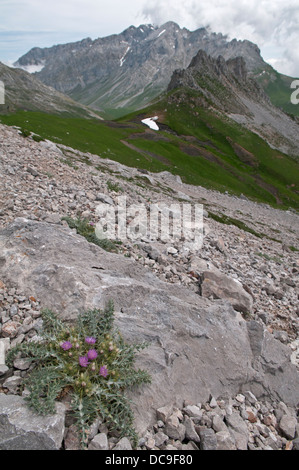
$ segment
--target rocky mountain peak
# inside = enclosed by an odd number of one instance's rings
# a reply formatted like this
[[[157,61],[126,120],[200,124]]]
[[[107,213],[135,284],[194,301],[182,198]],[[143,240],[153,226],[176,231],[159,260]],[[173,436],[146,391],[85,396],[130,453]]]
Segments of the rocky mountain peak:
[[[238,94],[243,93],[248,94],[252,97],[258,95],[266,99],[263,92],[255,82],[249,77],[245,61],[243,57],[232,58],[226,61],[224,57],[220,54],[216,59],[209,55],[203,50],[199,50],[197,54],[192,59],[189,66],[183,70],[176,70],[173,74],[168,87],[168,92],[178,88],[189,88],[194,89],[202,93],[211,103],[211,99],[219,108],[229,109],[239,101]],[[223,92],[225,86],[225,94]]]
[[[34,65],[37,77],[44,83],[99,111],[105,116],[109,118],[124,114],[133,109],[140,109],[145,106],[167,88],[171,76],[174,70],[187,68],[200,49],[213,58],[223,57],[225,61],[243,56],[249,72],[264,65],[258,47],[248,41],[229,40],[225,35],[213,33],[204,27],[193,31],[181,27],[172,20],[158,27],[148,24],[143,24],[138,27],[131,26],[121,33],[93,40],[89,38],[77,42],[45,48],[34,48],[18,60],[15,65],[22,68]]]
[[[219,55],[216,59],[207,54],[204,50],[199,50],[195,57],[192,59],[190,64],[188,68],[203,73],[203,71],[212,74],[217,74],[218,76],[225,75],[228,77],[232,75],[236,78],[245,81],[248,77],[248,72],[246,64],[244,58],[239,56],[226,61],[222,55]]]
[[[229,70],[238,78],[242,80],[246,80],[248,75],[248,71],[244,57],[238,57],[230,59],[226,62],[226,64]]]

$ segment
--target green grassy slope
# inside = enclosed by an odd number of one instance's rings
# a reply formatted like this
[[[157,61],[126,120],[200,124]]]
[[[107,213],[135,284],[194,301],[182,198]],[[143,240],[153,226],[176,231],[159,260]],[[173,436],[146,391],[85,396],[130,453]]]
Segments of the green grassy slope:
[[[133,167],[141,168],[156,172],[167,170],[175,174],[179,174],[184,182],[238,195],[243,194],[249,198],[283,208],[293,207],[299,209],[299,179],[298,164],[291,158],[278,151],[271,148],[260,138],[236,123],[202,107],[196,106],[186,90],[184,100],[179,104],[165,95],[163,99],[139,113],[135,113],[114,122],[56,116],[37,112],[22,112],[0,117],[2,124],[16,125],[34,132],[44,138],[87,152],[111,159]],[[160,131],[153,131],[141,123],[141,118],[158,115]]]
[[[127,137],[131,131],[130,127],[119,127],[115,128],[106,123],[95,119],[84,119],[58,116],[39,112],[21,111],[5,116],[0,116],[0,121],[4,124],[17,126],[35,133],[44,139],[48,139],[54,142],[63,144],[79,150],[83,152],[89,152],[105,158],[115,159],[124,163],[134,166],[136,161],[131,150],[120,142]]]
[[[290,114],[295,116],[299,116],[299,104],[292,104],[291,100],[291,96],[294,90],[291,87],[291,83],[297,79],[281,74],[274,69],[270,65],[264,70],[258,70],[255,74],[255,78],[262,87],[274,105],[282,109],[286,112]]]
[[[202,107],[197,107],[192,100],[192,92],[189,97],[186,90],[184,98],[179,105],[175,100],[171,103],[167,98],[158,104],[147,109],[147,115],[158,115],[165,126],[165,135],[170,139],[167,143],[162,141],[152,142],[138,140],[140,147],[149,149],[159,155],[165,156],[171,163],[169,170],[179,174],[187,182],[240,195],[242,193],[248,197],[275,205],[298,207],[299,197],[299,180],[298,163],[288,156],[272,148],[260,137],[234,122]]]

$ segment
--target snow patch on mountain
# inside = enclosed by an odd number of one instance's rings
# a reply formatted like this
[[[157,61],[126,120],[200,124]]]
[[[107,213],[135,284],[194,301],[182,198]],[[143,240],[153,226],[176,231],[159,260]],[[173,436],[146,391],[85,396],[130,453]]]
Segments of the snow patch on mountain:
[[[158,119],[158,116],[153,116],[155,117],[147,118],[145,119],[141,121],[141,122],[149,127],[154,130],[159,130],[159,128],[155,121]]]
[[[158,38],[163,34],[165,33],[166,29],[162,30],[164,31],[161,31],[157,37]]]
[[[124,62],[125,62],[125,58],[127,54],[131,48],[129,47],[128,46],[123,56],[121,57],[120,62],[120,66],[121,68]]]

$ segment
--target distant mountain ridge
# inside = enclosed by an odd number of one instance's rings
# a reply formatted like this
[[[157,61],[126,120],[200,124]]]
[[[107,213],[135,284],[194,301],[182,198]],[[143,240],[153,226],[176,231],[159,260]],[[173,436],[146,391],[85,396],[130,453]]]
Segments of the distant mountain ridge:
[[[215,104],[217,108],[226,112],[247,114],[248,112],[239,97],[240,91],[248,96],[257,100],[269,101],[269,99],[263,90],[254,79],[250,78],[244,57],[238,57],[226,60],[221,55],[216,58],[211,57],[204,50],[199,50],[197,54],[192,59],[189,66],[185,69],[179,69],[175,70],[172,76],[167,90],[171,91],[176,88],[185,87],[200,91],[205,99],[206,105],[211,102]]]
[[[70,115],[74,117],[95,118],[101,119],[93,110],[73,100],[68,96],[63,94],[52,87],[46,85],[26,71],[6,66],[0,62],[0,79],[5,85],[5,104],[0,105],[0,114],[12,113],[19,110],[32,111],[40,111],[52,114],[57,114]]]
[[[14,78],[21,74],[19,98],[30,97],[40,108],[40,112],[20,112],[1,117],[1,121],[10,125],[17,125],[37,134],[41,138],[61,143],[72,148],[118,161],[132,167],[153,172],[165,171],[178,175],[186,183],[224,191],[283,207],[298,208],[299,195],[298,191],[299,127],[297,121],[273,105],[263,89],[252,76],[243,57],[225,59],[220,55],[216,59],[200,49],[185,69],[178,68],[168,78],[168,87],[146,107],[115,121],[86,119],[74,119],[72,115],[55,115],[41,107],[47,102],[38,89],[42,86],[47,93],[61,94],[55,90],[44,85],[35,77],[21,70],[9,69]],[[151,117],[157,126],[157,130],[150,129],[145,125]],[[67,157],[67,164],[74,165],[72,159]]]
[[[222,115],[222,119],[229,118],[262,137],[271,147],[294,157],[298,162],[299,152],[299,126],[297,120],[292,118],[272,104],[271,100],[262,87],[252,76],[249,72],[244,57],[238,57],[226,60],[221,55],[214,59],[201,49],[192,60],[186,69],[178,69],[174,71],[167,89],[169,93],[167,100],[177,102],[179,107],[185,100],[191,108],[196,107],[215,110]]]
[[[94,40],[88,38],[77,42],[45,48],[33,48],[16,62],[15,66],[30,70],[40,70],[33,74],[47,85],[54,87],[61,92],[66,93],[74,99],[103,113],[110,119],[145,106],[167,88],[172,73],[179,68],[187,68],[193,58],[200,49],[213,57],[221,56],[226,60],[243,56],[248,70],[251,74],[256,70],[264,69],[267,65],[261,56],[258,46],[247,40],[236,40],[228,41],[227,37],[221,34],[212,33],[203,27],[192,32],[185,28],[180,28],[175,22],[168,22],[159,27],[151,25],[131,26],[121,33]]]

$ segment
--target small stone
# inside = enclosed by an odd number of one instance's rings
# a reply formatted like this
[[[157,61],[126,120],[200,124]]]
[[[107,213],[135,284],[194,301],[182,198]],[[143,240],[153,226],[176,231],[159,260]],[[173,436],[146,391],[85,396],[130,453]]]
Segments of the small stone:
[[[168,439],[168,436],[164,433],[161,431],[160,431],[154,435],[154,440],[155,446],[159,447],[163,445]]]
[[[210,407],[212,408],[216,408],[218,405],[216,399],[213,397],[212,397],[209,403]]]
[[[296,417],[285,414],[281,419],[279,423],[279,427],[283,434],[287,439],[294,439],[296,431],[297,420]]]
[[[89,431],[89,437],[88,435],[90,442],[98,433],[99,427],[101,423],[101,420],[98,418],[96,418],[94,422],[91,425]]]
[[[115,204],[114,203],[113,199],[109,196],[103,193],[98,193],[96,196],[96,201],[99,201],[105,204],[111,205]]]
[[[25,337],[25,334],[18,334],[18,336],[11,341],[11,348],[13,348],[19,344],[21,344],[23,341]]]
[[[183,410],[189,417],[200,418],[198,419],[202,418],[203,412],[198,406],[194,405],[187,405]]]
[[[265,437],[269,437],[269,431],[268,427],[261,423],[257,423],[256,426],[255,426],[261,436]]]
[[[236,450],[236,447],[235,442],[232,436],[228,430],[223,430],[216,433],[217,446],[217,450]]]
[[[189,418],[186,414],[184,421],[185,431],[185,437],[190,441],[196,442],[198,443],[200,442],[200,438],[197,433],[193,422],[190,417]]]
[[[234,411],[231,415],[227,415],[226,418],[227,425],[231,430],[234,436],[236,442],[236,446],[238,450],[247,450],[247,446],[249,437],[249,432],[247,428],[246,424],[241,417],[239,413],[235,412]]]
[[[107,435],[104,433],[99,433],[92,439],[88,447],[88,450],[109,450],[109,447]]]
[[[265,426],[275,425],[275,423],[272,417],[270,416],[264,416],[262,420],[263,424],[267,425]]]
[[[167,405],[169,406],[160,407],[162,408],[157,409],[157,418],[158,420],[162,420],[165,424],[167,420],[171,415],[173,411],[173,406],[171,405]]]
[[[21,324],[17,322],[13,321],[7,321],[2,327],[2,336],[5,337],[13,338],[17,335],[18,331],[21,326]]]
[[[247,416],[248,421],[252,423],[256,423],[257,422],[257,418],[252,411],[248,411],[246,412],[248,417]]]
[[[270,447],[272,451],[273,450],[279,450],[279,445],[278,447],[277,441],[276,441],[272,438],[270,436],[265,439],[265,445]]]
[[[277,419],[279,422],[284,415],[289,415],[289,410],[285,403],[281,401],[278,405],[275,410],[275,415]]]
[[[27,359],[21,358],[20,359],[16,359],[13,364],[15,368],[21,370],[25,370],[29,369],[29,368],[32,363],[31,359]]]
[[[177,254],[178,252],[178,250],[176,248],[172,247],[168,247],[167,249],[167,253],[170,254]]]
[[[237,394],[239,395],[235,395],[237,396],[235,397],[238,402],[240,403],[244,403],[245,401],[245,396],[241,394]]]
[[[245,393],[244,391],[245,399],[252,405],[254,405],[257,401],[257,399],[254,394],[250,391],[246,391]]]
[[[79,435],[76,425],[72,424],[68,429],[64,440],[64,446],[65,450],[80,450],[81,447]]]
[[[183,415],[180,409],[176,408],[175,408],[172,414],[174,415],[172,416],[176,416],[179,420],[180,421],[184,420],[183,419]]]
[[[11,306],[10,309],[10,315],[11,317],[17,314],[18,312],[18,305],[15,304]]]
[[[149,450],[153,449],[155,446],[156,445],[155,440],[153,437],[149,437],[146,441],[145,443],[145,447]]]
[[[217,450],[217,439],[216,434],[213,429],[203,427],[200,431],[200,449],[203,450]]]
[[[289,338],[287,332],[283,331],[279,331],[275,330],[273,334],[274,338],[280,341],[285,344],[287,344],[289,342]]]
[[[14,375],[6,379],[4,383],[3,382],[3,387],[8,389],[11,394],[16,394],[18,390],[18,387],[22,384],[22,380],[23,381],[21,377],[17,376]]]
[[[167,420],[165,424],[165,428],[164,430],[165,432],[170,438],[182,441],[184,440],[186,431],[185,426],[181,423],[180,423],[178,418],[174,415],[171,415]]]
[[[35,169],[31,167],[27,167],[27,170],[32,176],[37,177],[39,174]]]
[[[7,371],[8,373],[9,368],[4,364],[0,364],[0,377],[6,374]]]
[[[132,450],[132,447],[130,442],[128,438],[124,437],[113,447],[113,450]]]
[[[222,237],[220,237],[216,240],[215,244],[216,248],[222,253],[226,252],[225,251],[225,245],[224,241]]]
[[[223,431],[229,432],[226,425],[219,415],[218,414],[214,416],[212,422],[212,427],[216,433]]]
[[[141,437],[138,442],[138,447],[142,447],[145,446],[146,440],[146,438],[145,437]]]

